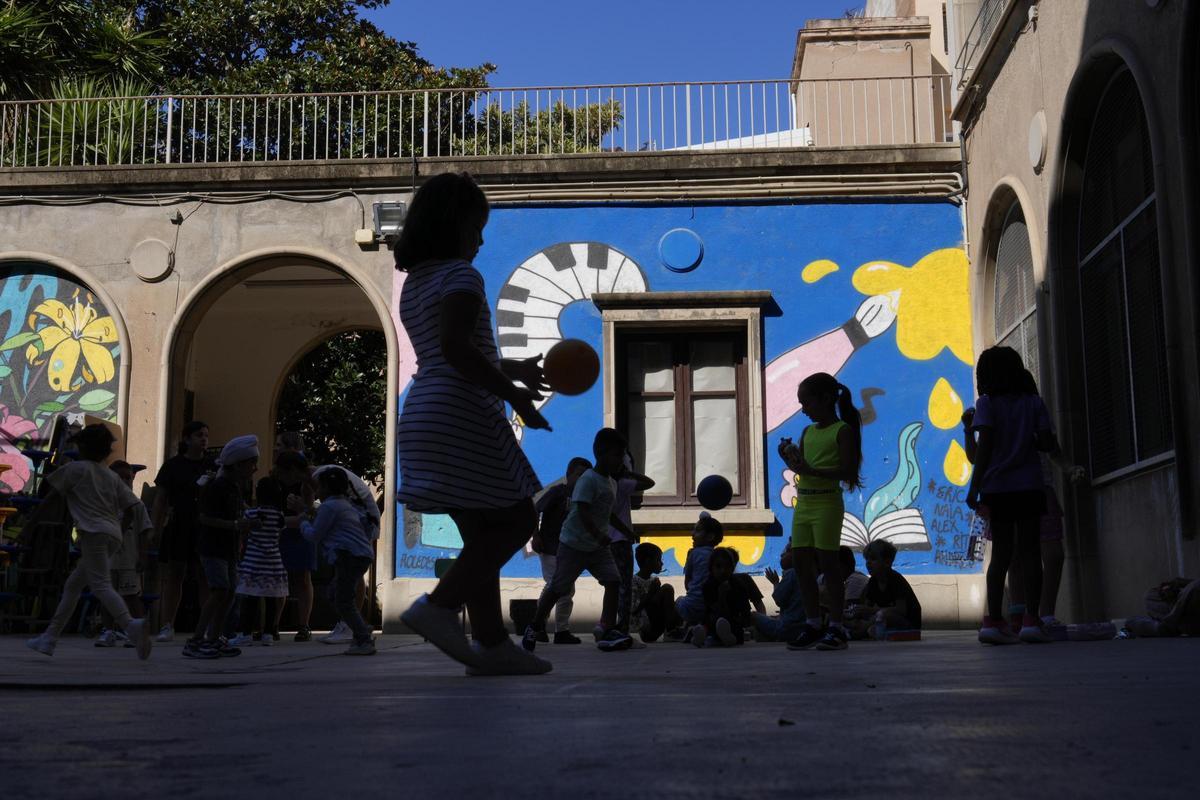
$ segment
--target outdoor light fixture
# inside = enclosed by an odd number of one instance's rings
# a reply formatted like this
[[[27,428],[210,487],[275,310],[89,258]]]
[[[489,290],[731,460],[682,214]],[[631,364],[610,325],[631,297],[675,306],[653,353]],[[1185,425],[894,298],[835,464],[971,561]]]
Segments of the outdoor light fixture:
[[[382,240],[386,242],[394,242],[400,235],[406,214],[407,205],[406,201],[385,201],[373,203],[373,230],[376,240]]]

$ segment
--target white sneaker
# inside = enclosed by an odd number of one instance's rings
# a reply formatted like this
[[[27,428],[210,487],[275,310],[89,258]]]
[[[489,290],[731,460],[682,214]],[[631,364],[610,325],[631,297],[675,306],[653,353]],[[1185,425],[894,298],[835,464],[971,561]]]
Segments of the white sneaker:
[[[996,626],[986,626],[980,628],[978,639],[980,643],[998,645],[1007,645],[1019,643],[1019,638],[1006,628],[1003,629]]]
[[[1020,642],[1035,644],[1050,643],[1054,641],[1052,637],[1039,625],[1026,625],[1021,628],[1019,635]]]
[[[737,640],[730,623],[725,617],[720,617],[715,625],[717,638],[723,645],[729,647],[737,644]]]
[[[116,647],[118,643],[116,631],[105,628],[100,633],[94,643],[94,646],[100,648],[109,648]]]
[[[147,620],[143,618],[132,619],[126,627],[125,632],[131,642],[135,645],[139,660],[147,660],[151,653],[154,642],[154,638],[149,629]]]
[[[354,640],[353,633],[345,622],[339,621],[331,632],[318,640],[323,643],[332,645],[352,643]]]
[[[36,637],[26,640],[26,647],[47,656],[53,656],[57,642],[57,640],[51,637],[46,632]]]
[[[476,665],[478,655],[472,648],[463,630],[456,610],[440,608],[431,602],[427,593],[416,600],[401,616],[401,621],[416,633],[422,636],[448,656],[469,667]]]
[[[549,673],[552,669],[552,663],[527,651],[515,644],[506,636],[503,641],[493,647],[484,647],[477,642],[471,643],[475,664],[467,666],[466,675],[473,676],[532,675]]]
[[[251,645],[253,642],[252,634],[238,633],[228,640],[228,645],[236,647],[241,647]]]
[[[348,649],[344,651],[344,655],[375,655],[376,649],[374,638],[364,643],[353,643],[353,637],[351,637],[352,643]]]
[[[173,642],[174,638],[174,630],[172,625],[169,624],[162,627],[154,640],[160,643],[166,643]]]

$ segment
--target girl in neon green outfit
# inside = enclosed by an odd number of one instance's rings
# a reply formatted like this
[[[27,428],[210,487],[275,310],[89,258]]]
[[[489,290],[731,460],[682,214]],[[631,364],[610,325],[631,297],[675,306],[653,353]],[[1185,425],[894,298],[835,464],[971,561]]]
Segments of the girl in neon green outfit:
[[[849,389],[827,373],[815,373],[799,383],[798,394],[801,410],[813,423],[804,429],[799,446],[786,438],[779,444],[779,455],[797,476],[797,500],[793,515],[791,548],[807,619],[802,633],[788,644],[789,649],[806,649],[814,645],[821,650],[842,650],[848,648],[848,635],[842,623],[844,582],[838,558],[844,509],[841,483],[851,488],[861,487],[861,417],[854,405]],[[822,632],[817,577],[818,571],[824,574],[829,596],[831,622],[828,628]]]

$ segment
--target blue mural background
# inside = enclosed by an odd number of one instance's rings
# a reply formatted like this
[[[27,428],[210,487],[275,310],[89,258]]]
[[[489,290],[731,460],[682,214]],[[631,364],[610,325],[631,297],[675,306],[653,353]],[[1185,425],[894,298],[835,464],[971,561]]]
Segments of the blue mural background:
[[[650,206],[500,207],[493,210],[476,264],[484,276],[494,310],[502,287],[517,266],[548,246],[568,242],[603,242],[639,264],[649,291],[770,290],[783,313],[765,323],[764,363],[851,320],[867,295],[855,288],[855,269],[875,261],[910,267],[936,251],[963,246],[960,208],[945,202],[871,204]],[[962,502],[963,488],[947,476],[946,458],[960,432],[957,425],[945,428],[931,424],[931,394],[941,378],[969,405],[972,388],[971,367],[947,347],[928,359],[914,359],[901,351],[899,324],[857,349],[837,375],[857,396],[865,386],[884,390],[872,400],[878,418],[864,429],[864,490],[846,496],[847,510],[862,520],[868,500],[902,468],[899,442],[906,428],[916,432],[915,453],[921,476],[911,508],[918,510],[928,532],[929,549],[902,549],[896,568],[916,574],[960,574],[980,570],[970,539],[974,520]],[[602,425],[602,388],[599,384],[580,397],[553,396],[543,409],[556,432],[526,431],[523,445],[544,484],[559,478],[572,455],[589,455],[592,432]],[[397,558],[398,577],[430,577],[435,559],[453,555],[457,535],[448,519],[401,514]],[[790,528],[791,510],[781,495],[785,487],[784,466],[774,450],[780,436],[798,438],[807,420],[798,414],[767,434],[764,449],[769,503],[785,531]],[[695,232],[703,243],[704,257],[694,271],[678,272],[664,265],[659,246],[663,234],[678,227]],[[563,336],[581,338],[601,351],[601,316],[589,301],[567,305],[560,319]],[[506,577],[541,577],[538,560],[519,552],[503,571]],[[786,539],[771,536],[760,559],[745,567],[754,572],[775,564]],[[806,265],[819,259],[834,263],[838,269],[810,283],[801,278]],[[962,324],[966,305],[946,310],[947,324]],[[682,552],[666,559],[668,575],[681,573]],[[686,550],[688,539],[679,537],[678,546]],[[946,303],[957,302],[948,289]],[[966,260],[961,258],[964,288]]]

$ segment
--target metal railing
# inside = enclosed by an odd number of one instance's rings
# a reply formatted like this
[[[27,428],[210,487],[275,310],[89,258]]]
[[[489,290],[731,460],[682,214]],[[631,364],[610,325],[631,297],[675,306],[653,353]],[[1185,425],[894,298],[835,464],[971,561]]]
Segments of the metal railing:
[[[35,168],[101,165],[219,164],[492,156],[524,156],[658,151],[889,145],[947,141],[950,103],[948,76],[906,76],[891,78],[709,82],[560,87],[443,89],[327,94],[166,96],[67,99],[0,102],[0,168]]]
[[[979,10],[957,56],[954,69],[957,80],[956,88],[960,91],[967,85],[983,53],[983,48],[989,40],[1009,0],[982,0]]]

